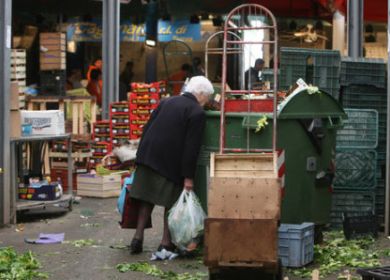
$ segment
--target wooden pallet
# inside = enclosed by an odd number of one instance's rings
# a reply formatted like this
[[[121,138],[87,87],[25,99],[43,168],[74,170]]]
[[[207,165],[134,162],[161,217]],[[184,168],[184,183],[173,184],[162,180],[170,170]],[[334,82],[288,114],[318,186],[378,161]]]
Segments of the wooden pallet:
[[[81,136],[83,139],[87,133],[84,128],[84,103],[90,103],[91,112],[90,131],[94,131],[93,130],[92,124],[96,122],[96,113],[97,111],[96,98],[91,96],[66,96],[62,97],[56,96],[39,96],[35,97],[29,96],[27,99],[27,110],[46,110],[48,103],[57,103],[61,111],[65,112],[65,104],[72,104],[72,135],[76,137]]]

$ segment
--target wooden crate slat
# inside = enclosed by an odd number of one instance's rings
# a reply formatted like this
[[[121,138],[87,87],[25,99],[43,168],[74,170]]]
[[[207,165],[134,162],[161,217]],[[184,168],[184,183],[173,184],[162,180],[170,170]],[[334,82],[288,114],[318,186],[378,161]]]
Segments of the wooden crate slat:
[[[215,170],[214,175],[215,173],[215,177],[232,178],[276,178],[276,174],[275,176],[272,175],[274,171],[252,171],[240,170],[232,171],[228,170],[224,170],[218,171],[220,170]]]
[[[279,219],[280,214],[281,192],[280,179],[229,178],[221,178],[215,177],[210,180],[208,195],[208,217],[213,218],[240,219]]]
[[[212,219],[208,218],[205,223],[205,253],[204,257],[206,265],[210,267],[225,266],[233,266],[237,263],[240,267],[243,263],[251,264],[258,267],[272,266],[277,267],[278,259],[278,236],[277,232],[278,228],[278,220],[245,220],[223,219]]]

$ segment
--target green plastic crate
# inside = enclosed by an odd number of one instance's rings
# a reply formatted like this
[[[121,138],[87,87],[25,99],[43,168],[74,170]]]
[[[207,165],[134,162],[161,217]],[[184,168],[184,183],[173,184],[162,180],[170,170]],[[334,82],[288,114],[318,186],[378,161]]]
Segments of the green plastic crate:
[[[352,148],[375,149],[378,144],[378,113],[376,110],[352,109],[344,109],[348,116],[348,119],[344,121],[344,125],[343,128],[337,131],[336,144],[336,148]]]
[[[375,150],[351,149],[336,150],[336,169],[334,183],[334,189],[337,190],[362,191],[370,190],[375,188],[377,183],[376,169],[377,159],[377,155]]]
[[[360,215],[366,213],[375,213],[375,192],[333,192],[332,197],[331,220],[332,227],[337,228],[342,228],[342,216],[344,212],[349,216]]]
[[[387,67],[385,62],[381,59],[355,58],[347,57],[342,57],[341,62],[340,81],[341,85],[361,84],[364,85],[371,85],[382,88],[386,88],[387,72],[386,74]]]
[[[280,89],[288,89],[300,78],[304,79],[306,83],[319,87],[319,89],[327,92],[338,99],[340,86],[339,82],[340,68],[340,55],[338,51],[330,50],[307,49],[301,48],[281,48],[280,63]]]

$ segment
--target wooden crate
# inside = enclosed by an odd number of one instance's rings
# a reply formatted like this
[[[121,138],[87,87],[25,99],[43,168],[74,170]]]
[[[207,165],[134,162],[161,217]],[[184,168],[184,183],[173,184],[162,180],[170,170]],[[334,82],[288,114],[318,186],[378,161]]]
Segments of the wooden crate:
[[[66,68],[66,53],[63,51],[58,50],[54,51],[40,52],[40,69],[43,70],[65,70]]]
[[[65,104],[70,105],[71,103],[72,107],[71,113],[72,115],[72,137],[83,136],[88,139],[89,137],[88,133],[84,126],[85,119],[84,112],[84,103],[90,103],[91,116],[90,125],[90,131],[93,131],[93,125],[96,121],[96,113],[97,111],[96,98],[92,96],[68,96],[64,97],[48,96],[28,96],[27,99],[27,106],[28,110],[46,110],[48,103],[57,103],[61,111],[65,112]],[[83,139],[84,137],[80,137]]]
[[[205,235],[204,260],[206,266],[211,267],[251,267],[266,268],[278,266],[278,233],[277,235],[278,224],[278,220],[260,220],[256,219],[250,220],[238,219],[218,219],[208,218],[205,222]]]
[[[67,169],[57,168],[51,168],[50,171],[50,176],[52,181],[56,181],[60,180],[63,188],[64,193],[67,193],[69,187],[68,180],[68,171]],[[76,173],[72,173],[72,182],[73,184],[72,189],[73,191],[77,191],[77,175]]]
[[[60,50],[65,51],[66,49],[66,37],[65,33],[41,33],[40,36],[40,45],[42,49],[49,51],[53,51]]]
[[[77,195],[84,196],[105,198],[112,197],[118,197],[120,193],[121,189],[121,174],[113,174],[109,175],[101,176],[86,174],[82,174],[77,176],[77,182],[78,186]]]
[[[263,178],[217,178],[213,177],[210,182],[208,194],[208,216],[212,218],[231,219],[279,219],[280,214],[281,194],[280,180],[272,178],[271,179]]]
[[[276,165],[276,160],[273,159],[276,158],[276,154],[271,153],[257,154],[218,154],[212,153],[210,161],[210,177],[240,178],[277,178]]]

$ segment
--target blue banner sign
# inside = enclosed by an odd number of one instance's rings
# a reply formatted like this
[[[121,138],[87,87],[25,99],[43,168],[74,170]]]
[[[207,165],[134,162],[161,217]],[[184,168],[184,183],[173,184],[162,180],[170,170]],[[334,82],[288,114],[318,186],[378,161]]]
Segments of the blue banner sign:
[[[173,40],[180,40],[188,42],[199,41],[202,39],[201,34],[201,27],[199,23],[193,24],[188,20],[178,20],[174,21],[158,21],[158,41],[163,42],[167,42]],[[98,42],[102,40],[102,25],[100,21],[95,21],[93,22],[74,22],[69,24],[67,28],[67,41],[86,42]],[[120,29],[120,40],[124,42],[141,42],[145,41],[145,25],[143,24],[138,25],[134,24],[129,21],[122,21]]]

